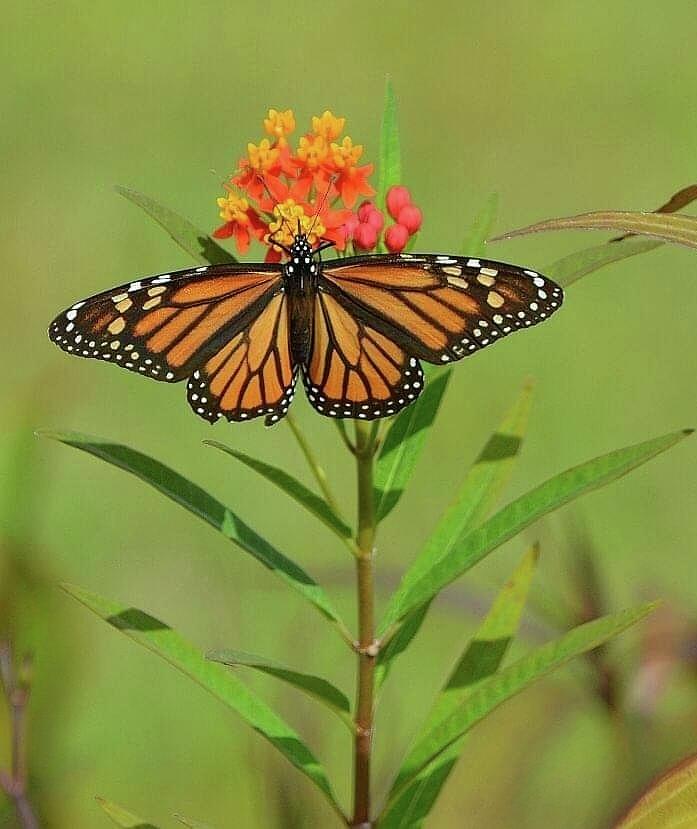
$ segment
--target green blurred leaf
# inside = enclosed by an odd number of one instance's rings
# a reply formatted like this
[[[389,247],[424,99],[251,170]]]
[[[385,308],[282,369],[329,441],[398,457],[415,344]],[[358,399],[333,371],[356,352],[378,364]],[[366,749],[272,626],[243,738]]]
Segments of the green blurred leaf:
[[[430,429],[436,417],[451,375],[451,369],[447,369],[430,379],[422,393],[413,404],[402,410],[393,420],[382,444],[380,452],[375,464],[374,480],[376,517],[379,522],[391,512],[401,497],[414,469]]]
[[[493,229],[498,212],[499,202],[499,193],[492,193],[476,216],[465,238],[462,249],[463,255],[477,257],[486,255],[486,246],[487,240]]]
[[[390,187],[401,183],[401,155],[397,113],[397,103],[391,80],[388,76],[386,81],[384,107],[380,135],[378,177],[376,204],[381,209],[385,209],[385,202],[386,194]]]
[[[114,824],[125,829],[159,829],[155,825],[148,822],[112,802],[100,797],[94,798]]]
[[[179,814],[175,814],[174,817],[182,824],[186,826],[190,829],[212,829],[211,825],[198,821],[196,821]]]
[[[567,217],[550,219],[508,232],[490,241],[497,241],[535,233],[553,230],[613,230],[653,238],[662,241],[697,248],[697,217],[674,214],[617,211],[598,211]]]
[[[136,476],[208,523],[289,584],[308,600],[326,617],[338,625],[342,635],[346,635],[346,629],[321,587],[303,570],[250,528],[233,512],[201,488],[164,464],[129,447],[97,437],[71,432],[39,431],[39,435],[56,440],[93,455]]]
[[[465,696],[462,704],[425,734],[401,769],[394,787],[390,805],[394,802],[399,794],[419,775],[423,780],[438,761],[443,752],[460,739],[474,726],[501,704],[551,672],[576,657],[608,641],[648,614],[656,607],[656,603],[651,603],[603,617],[577,627],[563,636],[537,649],[496,673],[482,680]]]
[[[351,538],[352,530],[341,519],[324,499],[310,490],[295,478],[281,469],[258,460],[214,440],[204,440],[204,444],[214,447],[232,456],[270,481],[287,494],[342,538]]]
[[[472,531],[454,545],[448,556],[437,561],[431,569],[416,580],[406,577],[392,598],[381,626],[381,635],[411,611],[432,599],[435,595],[503,543],[543,516],[582,495],[613,481],[673,446],[692,432],[687,430],[666,435],[601,456],[557,475],[503,508],[480,527]]]
[[[434,729],[454,713],[463,703],[473,687],[483,679],[496,673],[509,649],[518,629],[539,555],[539,549],[536,545],[526,553],[510,579],[498,595],[482,624],[460,658],[434,705],[404,763],[407,768],[423,753],[422,743]],[[417,776],[403,791],[386,812],[380,822],[381,829],[393,829],[417,825],[428,815],[448,777],[458,760],[463,748],[464,738],[460,738],[451,744],[432,765],[427,772]],[[399,786],[396,781],[393,790]]]
[[[175,212],[159,204],[149,197],[141,193],[118,185],[116,191],[140,207],[168,232],[172,239],[198,262],[204,264],[227,264],[236,262],[235,257],[216,243],[212,238]]]
[[[207,654],[208,659],[231,667],[242,666],[250,667],[275,677],[289,684],[324,704],[337,715],[353,730],[353,725],[350,715],[351,707],[348,699],[345,694],[330,682],[320,677],[300,672],[262,656],[229,649],[212,651]]]
[[[630,237],[618,242],[608,242],[576,252],[562,258],[542,269],[543,273],[565,288],[569,286],[584,276],[605,266],[642,253],[648,252],[662,246],[665,242],[639,237]]]
[[[688,758],[654,780],[630,810],[614,825],[614,829],[687,829],[697,826],[697,754]]]
[[[163,622],[136,608],[120,605],[76,586],[63,584],[63,589],[88,608],[122,633],[159,656],[228,706],[275,747],[319,788],[336,811],[341,814],[324,769],[300,738],[265,702],[239,681],[233,673],[210,661],[187,641]]]
[[[436,562],[448,555],[453,547],[468,532],[484,520],[501,497],[520,452],[529,414],[533,387],[531,382],[527,382],[497,430],[489,439],[468,473],[455,499],[445,512],[431,535],[403,578],[401,587],[415,582],[426,574]],[[406,649],[418,632],[430,606],[430,602],[413,610],[380,654],[376,671],[376,684],[378,688],[383,683],[395,658]]]

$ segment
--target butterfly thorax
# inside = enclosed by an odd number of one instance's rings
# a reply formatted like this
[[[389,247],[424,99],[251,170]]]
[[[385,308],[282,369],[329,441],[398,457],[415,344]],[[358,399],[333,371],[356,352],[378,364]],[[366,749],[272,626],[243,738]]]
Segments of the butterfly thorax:
[[[313,254],[313,250],[304,234],[297,234],[289,251],[289,258],[284,266],[283,273],[284,289],[288,297],[289,305],[291,345],[294,362],[301,365],[308,363],[312,340],[314,300],[320,266]]]

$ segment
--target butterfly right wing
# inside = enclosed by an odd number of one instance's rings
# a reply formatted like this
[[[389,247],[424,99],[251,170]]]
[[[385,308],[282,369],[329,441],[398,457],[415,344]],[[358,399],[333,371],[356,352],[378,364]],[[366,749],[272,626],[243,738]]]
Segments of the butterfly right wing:
[[[310,402],[319,413],[327,417],[371,420],[394,414],[414,401],[422,391],[424,383],[422,370],[417,360],[373,326],[355,317],[334,296],[320,289],[315,296],[313,336],[310,357],[302,371],[307,395]]]

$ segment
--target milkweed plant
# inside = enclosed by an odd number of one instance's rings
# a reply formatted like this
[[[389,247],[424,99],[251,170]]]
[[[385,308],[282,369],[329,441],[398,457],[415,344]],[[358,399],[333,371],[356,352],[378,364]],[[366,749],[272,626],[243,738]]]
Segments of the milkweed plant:
[[[400,583],[378,618],[375,605],[375,550],[391,542],[379,532],[383,520],[398,507],[433,428],[450,381],[451,366],[430,369],[425,390],[415,402],[392,418],[374,421],[336,421],[338,451],[348,451],[355,461],[356,521],[347,521],[348,510],[336,499],[322,460],[292,414],[287,414],[288,438],[298,443],[316,485],[313,490],[282,469],[217,442],[210,442],[288,496],[337,536],[355,568],[356,621],[342,618],[325,588],[304,569],[248,525],[231,508],[165,464],[132,447],[76,433],[42,432],[131,473],[204,521],[298,594],[327,630],[343,640],[347,660],[354,661],[356,680],[354,700],[328,677],[309,674],[301,663],[281,664],[265,656],[231,650],[202,653],[181,634],[148,613],[67,584],[68,593],[115,628],[198,683],[272,744],[299,773],[305,775],[333,810],[337,826],[388,829],[422,827],[464,750],[470,730],[507,700],[571,660],[602,645],[651,613],[654,604],[645,604],[589,621],[511,661],[506,656],[517,634],[539,555],[536,544],[527,550],[466,645],[429,710],[414,714],[414,736],[405,758],[394,758],[394,774],[385,798],[376,803],[371,784],[377,702],[395,664],[416,639],[438,594],[503,544],[545,516],[590,491],[605,486],[682,441],[689,431],[678,431],[596,457],[553,476],[505,506],[499,505],[525,439],[531,388],[526,383],[468,471],[454,497],[403,574]],[[365,160],[363,147],[344,134],[345,120],[327,112],[312,119],[310,130],[293,143],[296,126],[294,112],[270,110],[264,122],[265,138],[249,145],[218,201],[221,223],[210,236],[143,194],[120,188],[120,192],[148,212],[195,261],[204,265],[237,261],[216,240],[231,240],[238,254],[246,255],[253,241],[266,245],[266,261],[277,261],[294,228],[334,242],[337,256],[370,251],[400,252],[411,248],[424,219],[403,179],[395,97],[388,83],[381,132],[377,170]],[[566,288],[586,274],[669,241],[696,246],[697,231],[669,211],[651,213],[605,212],[544,222],[511,234],[576,226],[619,230],[625,237],[571,254],[541,270]],[[345,725],[353,772],[351,803],[342,803],[322,763],[302,736],[240,678],[238,666],[266,673],[329,709]],[[471,227],[463,255],[481,255],[495,219],[496,199],[489,200]],[[151,825],[111,801],[99,802],[119,826]],[[203,827],[202,823],[179,817],[189,827]]]

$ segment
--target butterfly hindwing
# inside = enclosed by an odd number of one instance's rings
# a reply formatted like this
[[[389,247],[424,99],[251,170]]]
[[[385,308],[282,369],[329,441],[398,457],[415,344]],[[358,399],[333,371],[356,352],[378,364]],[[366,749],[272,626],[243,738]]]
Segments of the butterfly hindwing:
[[[195,370],[188,384],[188,400],[193,410],[209,422],[214,422],[222,416],[231,421],[242,421],[265,415],[266,425],[273,425],[285,415],[293,396],[296,373],[291,354],[287,295],[279,292],[271,298],[252,323],[235,335],[200,368]]]
[[[49,329],[49,338],[65,351],[77,356],[108,361],[157,380],[176,382],[185,378],[212,353],[252,321],[280,288],[281,272],[277,266],[259,265],[218,265],[159,275],[125,284],[77,303],[56,317]]]
[[[327,292],[319,290],[314,299],[314,323],[311,354],[308,363],[302,370],[308,399],[318,412],[328,417],[365,419],[369,420],[394,414],[414,401],[422,391],[424,380],[419,361],[374,327],[358,319],[336,298]]]
[[[324,268],[323,277],[328,291],[342,298],[354,315],[374,325],[385,335],[393,338],[412,355],[434,363],[442,363],[463,358],[518,330],[537,324],[550,316],[562,305],[563,293],[559,286],[537,272],[512,265],[482,259],[428,254],[400,254],[349,258]]]

